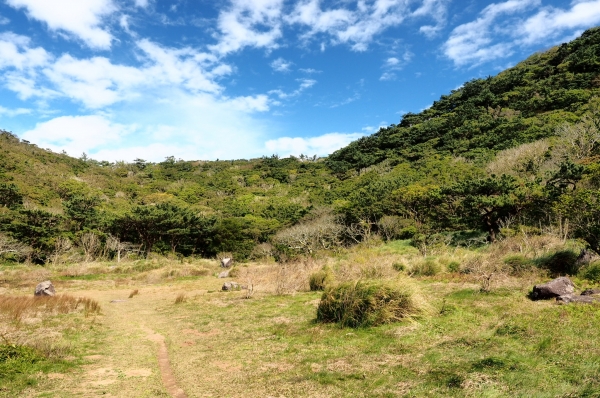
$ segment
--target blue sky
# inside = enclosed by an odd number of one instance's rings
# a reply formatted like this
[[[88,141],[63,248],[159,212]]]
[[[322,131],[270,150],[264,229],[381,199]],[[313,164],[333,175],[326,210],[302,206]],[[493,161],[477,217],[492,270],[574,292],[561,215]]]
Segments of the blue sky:
[[[600,25],[600,0],[549,1],[545,0],[473,1],[441,0],[298,0],[222,0],[0,0],[0,127],[45,148],[79,157],[84,152],[97,160],[132,160],[136,157],[159,162],[168,156],[190,160],[255,158],[265,155],[326,155],[356,139],[398,121],[405,112],[417,112],[472,78],[493,75],[532,54],[572,39],[589,27]]]

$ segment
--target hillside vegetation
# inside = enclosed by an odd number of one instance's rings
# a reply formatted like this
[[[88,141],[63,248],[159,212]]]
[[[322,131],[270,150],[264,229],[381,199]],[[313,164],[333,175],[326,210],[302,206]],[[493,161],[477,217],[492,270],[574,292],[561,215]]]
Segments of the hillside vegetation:
[[[0,133],[0,253],[6,260],[42,263],[131,256],[144,257],[152,253],[209,257],[232,254],[238,260],[273,258],[282,261],[375,239],[408,239],[425,254],[441,242],[470,246],[492,242],[525,229],[533,234],[552,233],[568,238],[581,238],[591,249],[600,250],[600,169],[598,164],[600,128],[600,29],[594,28],[573,41],[535,55],[496,76],[469,81],[422,112],[404,115],[400,123],[361,139],[323,159],[305,156],[280,159],[275,155],[259,159],[222,161],[185,161],[169,157],[158,164],[139,159],[132,163],[95,161],[84,155],[78,159],[36,147],[9,132]]]

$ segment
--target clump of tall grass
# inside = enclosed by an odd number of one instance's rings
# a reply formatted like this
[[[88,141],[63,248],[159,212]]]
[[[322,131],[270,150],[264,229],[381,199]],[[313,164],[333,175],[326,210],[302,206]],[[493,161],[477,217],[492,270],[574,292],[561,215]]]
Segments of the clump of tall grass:
[[[187,298],[185,294],[183,293],[182,293],[178,295],[175,300],[175,304],[179,304],[183,303],[187,301]]]
[[[409,274],[412,276],[434,276],[438,274],[441,270],[441,266],[434,258],[428,257],[422,261],[418,262],[411,267]]]
[[[101,308],[97,301],[83,297],[75,297],[67,295],[58,295],[53,297],[9,296],[0,296],[0,313],[4,313],[11,319],[16,322],[20,322],[25,314],[35,316],[39,314],[46,315],[64,314],[76,311],[80,307],[86,316],[93,314],[100,314]]]
[[[426,303],[418,293],[415,286],[408,281],[371,281],[346,282],[326,289],[323,294],[317,310],[317,321],[327,323],[336,323],[343,327],[367,327],[396,322],[406,318],[417,316],[425,313],[428,307]]]

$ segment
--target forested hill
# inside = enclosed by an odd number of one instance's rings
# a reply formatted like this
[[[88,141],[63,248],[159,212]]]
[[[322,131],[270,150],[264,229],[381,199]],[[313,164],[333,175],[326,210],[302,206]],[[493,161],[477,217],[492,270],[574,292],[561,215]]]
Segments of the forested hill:
[[[448,95],[444,95],[429,108],[417,114],[405,114],[398,125],[392,125],[371,136],[360,139],[331,155],[326,163],[337,173],[342,174],[352,169],[359,170],[376,164],[386,159],[415,160],[435,154],[447,154],[485,161],[490,160],[496,151],[554,135],[556,127],[562,123],[578,121],[587,109],[588,100],[600,93],[600,28],[592,28],[573,41],[533,55],[513,68],[508,69],[493,77],[471,80]]]
[[[281,159],[275,156],[249,160],[207,161],[186,161],[169,157],[158,163],[137,159],[132,163],[96,161],[85,156],[77,159],[36,146],[0,129],[0,261],[32,261],[38,263],[115,258],[126,252],[133,256],[147,256],[154,253],[177,256],[232,254],[237,260],[268,258],[283,260],[373,239],[409,239],[425,254],[435,242],[494,241],[499,236],[526,229],[532,233],[552,233],[583,239],[593,250],[600,250],[600,28],[589,30],[574,41],[533,56],[494,77],[469,81],[419,114],[406,114],[400,123],[354,142],[325,159],[304,156]]]

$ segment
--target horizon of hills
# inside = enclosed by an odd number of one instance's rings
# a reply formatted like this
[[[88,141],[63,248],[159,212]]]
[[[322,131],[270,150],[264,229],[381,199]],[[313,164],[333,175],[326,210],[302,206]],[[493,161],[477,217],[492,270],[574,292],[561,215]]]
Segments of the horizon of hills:
[[[572,201],[579,200],[588,204],[578,212],[592,212],[599,182],[597,133],[600,128],[600,28],[592,28],[574,40],[533,56],[493,77],[472,80],[436,101],[426,111],[405,114],[400,122],[354,142],[326,157],[279,158],[275,155],[251,160],[184,161],[170,157],[155,163],[137,159],[133,163],[97,161],[83,156],[78,159],[39,148],[6,131],[0,134],[0,234],[14,244],[23,244],[22,256],[9,256],[16,261],[27,258],[46,263],[65,241],[74,249],[84,250],[84,237],[97,236],[100,251],[112,239],[137,245],[143,253],[155,252],[210,256],[227,251],[242,259],[270,256],[280,259],[362,241],[376,234],[386,239],[407,238],[424,250],[443,234],[467,233],[481,241],[480,231],[492,242],[508,223],[541,229],[563,219],[574,219]],[[573,236],[582,238],[593,248],[598,249],[596,227],[574,222]]]

